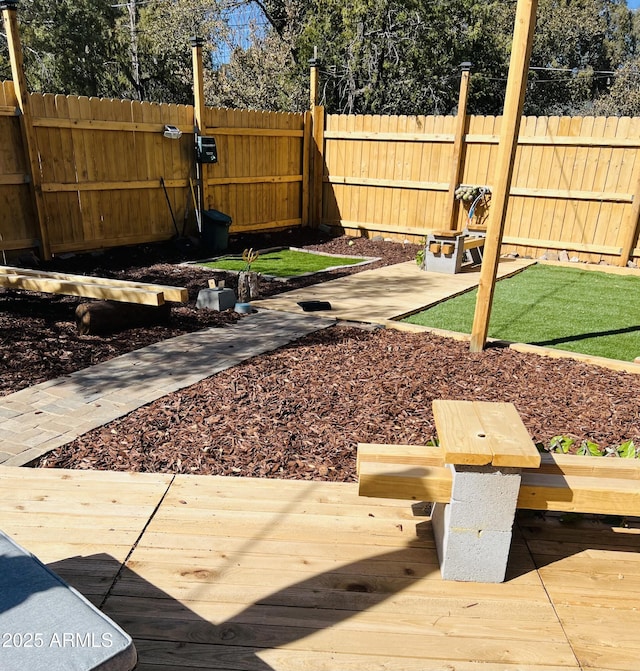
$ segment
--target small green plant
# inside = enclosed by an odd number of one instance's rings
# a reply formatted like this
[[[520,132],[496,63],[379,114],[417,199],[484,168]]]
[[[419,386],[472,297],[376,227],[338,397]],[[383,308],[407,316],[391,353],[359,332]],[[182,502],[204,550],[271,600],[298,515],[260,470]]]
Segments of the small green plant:
[[[584,440],[581,444],[577,451],[577,455],[590,456],[603,456],[604,452],[600,448],[597,443],[593,442],[589,440]]]
[[[566,436],[559,435],[552,438],[550,442],[550,451],[555,452],[560,452],[565,454],[569,452],[570,448],[574,445],[575,441],[573,438]]]
[[[244,269],[246,271],[250,271],[251,267],[251,264],[257,260],[259,256],[259,252],[253,250],[253,248],[243,250],[242,258],[246,265]]]
[[[628,440],[630,441],[626,441],[616,448],[616,452],[619,457],[624,458],[640,458],[640,452],[632,440]]]
[[[594,456],[603,456],[635,459],[636,458],[640,459],[640,448],[636,447],[635,443],[631,440],[626,441],[619,445],[607,448],[602,448],[596,443],[588,439],[584,439],[574,451],[577,455]],[[569,436],[559,435],[552,438],[549,442],[549,447],[547,448],[541,443],[536,444],[539,450],[566,454],[570,452],[575,445],[575,439]]]

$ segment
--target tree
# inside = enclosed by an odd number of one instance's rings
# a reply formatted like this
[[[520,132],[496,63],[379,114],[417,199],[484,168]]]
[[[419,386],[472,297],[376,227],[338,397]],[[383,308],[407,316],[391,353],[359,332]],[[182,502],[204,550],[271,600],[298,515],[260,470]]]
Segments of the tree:
[[[102,0],[59,0],[55,2],[44,0],[30,0],[21,2],[19,16],[27,82],[32,90],[65,93],[96,95],[108,95],[120,88],[118,68],[112,67],[116,61],[114,37],[118,15],[118,10]],[[7,57],[1,69],[7,73]]]
[[[612,86],[607,94],[600,97],[595,103],[595,113],[599,115],[608,116],[618,115],[623,116],[640,116],[640,57],[637,57],[622,64],[615,73]]]
[[[194,35],[203,38],[205,42],[203,52],[204,62],[210,66],[212,54],[223,46],[226,35],[226,27],[221,15],[226,3],[207,0],[153,0],[141,6],[138,25],[138,45],[141,97],[147,100],[182,103],[191,102],[193,81],[190,40]]]
[[[594,100],[607,91],[611,78],[610,73],[633,54],[636,41],[632,33],[632,14],[628,9],[624,0],[540,0],[531,61],[532,66],[546,69],[532,70],[524,110],[530,114],[573,114],[592,111]]]

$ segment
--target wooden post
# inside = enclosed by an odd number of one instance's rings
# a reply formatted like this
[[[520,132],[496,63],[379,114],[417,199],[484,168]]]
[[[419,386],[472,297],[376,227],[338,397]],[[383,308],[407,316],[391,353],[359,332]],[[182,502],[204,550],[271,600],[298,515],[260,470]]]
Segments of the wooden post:
[[[309,226],[310,220],[310,195],[311,171],[312,124],[313,126],[312,113],[308,111],[304,113],[303,140],[302,175],[301,221],[303,227]]]
[[[623,235],[623,242],[620,259],[617,264],[622,267],[626,267],[632,255],[635,246],[638,240],[638,236],[640,231],[640,175],[636,184],[632,205],[627,219],[624,224]]]
[[[467,120],[467,102],[468,98],[471,63],[465,62],[460,65],[461,71],[461,77],[457,115],[452,160],[452,171],[447,200],[448,211],[445,215],[443,226],[444,230],[456,230],[460,201],[455,199],[455,191],[461,180],[464,166],[462,161],[464,140]]]
[[[199,37],[195,36],[191,38],[192,54],[192,61],[194,84],[194,131],[195,137],[206,134],[204,88],[204,77],[202,48],[204,45],[204,40]],[[207,164],[203,164],[197,163],[197,171],[199,179],[199,187],[200,207],[201,211],[209,209],[208,205]]]
[[[311,109],[318,105],[318,68],[317,47],[314,47],[314,57],[309,61],[310,69],[310,103]]]
[[[507,208],[526,86],[538,0],[518,0],[511,56],[501,130],[492,190],[492,202],[489,214],[486,238],[471,337],[470,348],[472,352],[482,351],[486,342]]]
[[[314,48],[314,58],[309,61],[311,72],[310,98],[311,106],[312,132],[310,170],[311,176],[310,180],[309,207],[308,223],[313,226],[317,226],[321,223],[323,206],[324,148],[324,127],[325,123],[324,106],[317,105],[318,95],[318,79],[317,75],[319,64],[316,56],[317,52]]]
[[[323,211],[323,189],[324,167],[324,138],[325,112],[323,106],[316,106],[312,111],[313,125],[312,157],[311,206],[310,224],[317,227],[321,223]]]
[[[0,0],[4,26],[7,38],[14,88],[20,111],[21,130],[29,167],[30,187],[39,230],[41,246],[41,253],[44,260],[51,260],[51,250],[46,222],[44,201],[36,138],[31,115],[29,94],[24,73],[23,58],[17,19],[17,6],[18,0]]]

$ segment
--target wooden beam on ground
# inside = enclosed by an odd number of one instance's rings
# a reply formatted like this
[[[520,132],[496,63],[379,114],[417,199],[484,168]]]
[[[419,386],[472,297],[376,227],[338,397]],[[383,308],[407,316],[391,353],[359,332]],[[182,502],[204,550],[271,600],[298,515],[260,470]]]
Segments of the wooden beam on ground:
[[[105,299],[158,306],[164,304],[164,297],[161,291],[154,292],[136,288],[125,289],[93,284],[81,284],[58,279],[20,275],[0,275],[0,283],[1,287],[48,293],[69,295],[99,299]]]
[[[42,271],[5,266],[0,266],[0,286],[25,290],[79,296],[90,298],[104,299],[148,305],[162,305],[165,301],[183,303],[188,301],[188,292],[186,288],[87,276]]]
[[[507,208],[526,86],[538,0],[518,0],[516,12],[515,25],[500,139],[493,183],[492,202],[490,210],[476,305],[469,348],[473,352],[483,351],[486,342],[501,246],[507,212]]]
[[[188,301],[188,292],[186,288],[173,286],[106,278],[36,270],[7,266],[0,266],[0,275],[22,275],[39,278],[57,279],[85,285],[91,284],[108,287],[127,289],[133,288],[163,293],[165,301],[183,303]]]

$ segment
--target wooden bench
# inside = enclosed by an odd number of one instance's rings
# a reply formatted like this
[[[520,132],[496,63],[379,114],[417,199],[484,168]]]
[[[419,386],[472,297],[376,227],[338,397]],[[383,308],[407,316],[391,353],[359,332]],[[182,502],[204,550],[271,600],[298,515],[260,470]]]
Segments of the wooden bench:
[[[515,508],[628,516],[640,516],[640,464],[637,460],[538,453],[512,404],[456,401],[434,401],[434,416],[440,443],[438,447],[364,444],[359,445],[357,466],[360,495],[365,496],[435,502],[432,519],[444,578],[500,583],[504,578]],[[488,557],[487,566],[483,567],[479,557]],[[489,548],[482,541],[483,536],[488,540]]]
[[[465,264],[465,253],[469,252],[471,259],[471,265],[481,264],[485,241],[485,237],[473,237],[464,232],[448,230],[437,230],[429,232],[425,245],[424,267],[428,271],[450,273],[454,274],[460,272]]]
[[[61,294],[155,306],[163,305],[165,301],[170,302],[184,303],[188,301],[188,292],[186,288],[123,280],[43,271],[5,266],[0,266],[0,287],[47,293]]]

